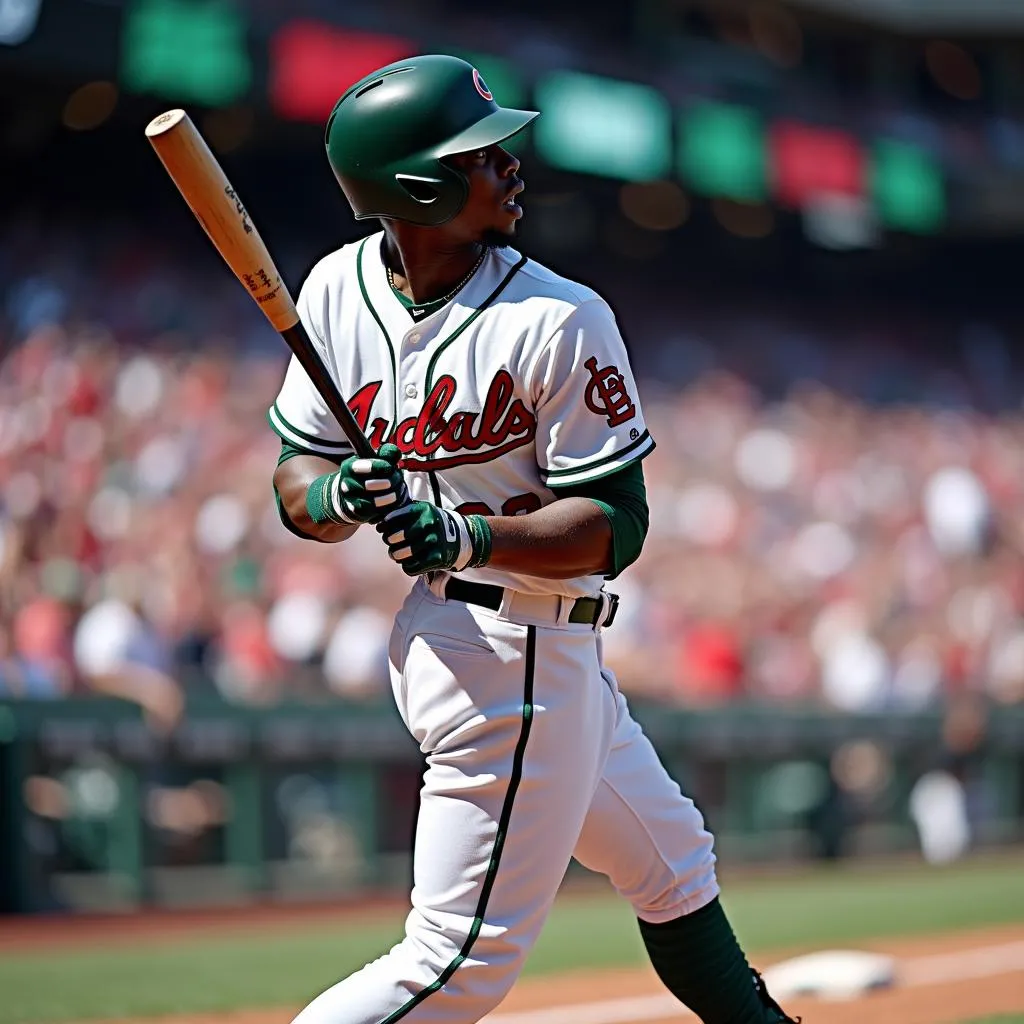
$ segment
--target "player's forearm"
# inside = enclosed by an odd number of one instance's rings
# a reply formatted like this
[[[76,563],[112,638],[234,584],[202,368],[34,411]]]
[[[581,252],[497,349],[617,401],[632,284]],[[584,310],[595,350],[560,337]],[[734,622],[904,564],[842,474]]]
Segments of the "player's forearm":
[[[537,511],[525,515],[486,517],[491,530],[492,547],[488,566],[550,579],[564,579],[610,571],[612,564],[612,531],[607,518],[598,505],[586,498],[573,497],[556,501]]]
[[[297,528],[312,538],[325,543],[334,543],[347,539],[358,527],[336,524],[332,522],[318,523],[312,519],[307,509],[306,496],[310,484],[322,475],[336,470],[338,466],[334,462],[311,455],[301,455],[289,459],[278,466],[274,475],[274,483],[288,517]]]

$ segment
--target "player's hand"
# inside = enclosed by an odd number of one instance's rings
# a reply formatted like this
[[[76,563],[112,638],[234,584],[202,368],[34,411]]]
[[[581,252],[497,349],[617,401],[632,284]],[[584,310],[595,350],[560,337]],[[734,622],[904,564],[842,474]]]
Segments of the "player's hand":
[[[331,475],[326,488],[332,516],[342,523],[348,525],[377,522],[389,513],[408,502],[408,493],[402,472],[399,468],[400,450],[394,444],[384,444],[374,458],[350,457],[342,462],[337,472]]]
[[[410,577],[437,570],[460,570],[485,564],[490,554],[490,530],[480,515],[464,516],[457,512],[443,509],[428,502],[415,501],[388,514],[376,527],[388,546],[389,555]]]

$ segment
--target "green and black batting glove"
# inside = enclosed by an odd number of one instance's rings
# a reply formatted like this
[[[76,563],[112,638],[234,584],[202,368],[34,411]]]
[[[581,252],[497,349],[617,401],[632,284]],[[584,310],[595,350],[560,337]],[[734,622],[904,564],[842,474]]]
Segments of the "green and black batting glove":
[[[464,516],[458,512],[446,510],[428,502],[415,501],[388,514],[376,527],[388,546],[389,555],[410,577],[437,570],[459,571],[484,565],[489,560],[491,547],[491,531],[483,517],[478,515]]]
[[[407,503],[409,498],[403,474],[399,466],[401,452],[394,444],[384,444],[374,459],[352,456],[344,460],[337,471],[323,475],[312,483],[307,492],[307,509],[314,522],[331,521],[343,526],[378,522],[390,512]]]

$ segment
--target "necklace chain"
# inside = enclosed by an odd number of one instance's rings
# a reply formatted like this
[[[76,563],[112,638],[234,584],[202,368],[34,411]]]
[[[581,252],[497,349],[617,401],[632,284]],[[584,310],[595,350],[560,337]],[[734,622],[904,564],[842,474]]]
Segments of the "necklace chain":
[[[451,300],[468,282],[475,274],[481,265],[485,257],[487,251],[485,247],[481,252],[476,262],[471,268],[464,278],[448,293],[437,300],[433,300],[429,303],[420,303],[416,305],[426,305],[435,303],[445,303]],[[392,268],[386,264],[386,273],[388,282],[393,289],[398,290],[395,284]]]

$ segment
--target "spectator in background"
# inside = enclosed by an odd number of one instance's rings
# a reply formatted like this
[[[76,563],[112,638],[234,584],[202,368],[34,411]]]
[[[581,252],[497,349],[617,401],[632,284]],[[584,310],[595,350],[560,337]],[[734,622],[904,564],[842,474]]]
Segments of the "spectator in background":
[[[990,816],[992,808],[986,805],[990,790],[984,778],[983,764],[987,727],[984,711],[975,697],[952,700],[946,714],[943,730],[943,747],[938,763],[919,778],[911,789],[909,809],[917,830],[923,856],[931,864],[944,864],[958,859],[967,853],[980,826]]]
[[[138,590],[141,580],[122,584],[89,608],[77,623],[73,646],[76,665],[87,685],[99,693],[122,698],[138,705],[143,711],[149,724],[157,731],[166,732],[176,725],[183,711],[182,689],[174,677],[165,646],[145,614],[142,597]]]
[[[72,667],[68,639],[71,617],[69,609],[59,601],[46,597],[39,597],[20,608],[14,616],[12,636],[8,639],[0,625],[0,645],[7,647],[7,656],[0,659],[0,693],[10,697],[47,700],[65,696],[71,691]]]
[[[341,612],[334,625],[325,649],[323,667],[328,687],[340,697],[379,697],[387,692],[389,685],[388,650],[393,621],[386,613],[371,605],[356,605]]]

